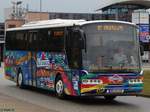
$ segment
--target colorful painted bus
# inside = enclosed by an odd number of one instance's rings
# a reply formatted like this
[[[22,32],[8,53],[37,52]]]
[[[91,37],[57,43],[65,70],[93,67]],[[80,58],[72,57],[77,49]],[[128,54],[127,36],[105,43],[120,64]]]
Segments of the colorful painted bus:
[[[32,86],[56,92],[56,95],[61,98],[67,95],[74,96],[104,96],[108,100],[113,100],[117,96],[135,96],[141,93],[143,89],[143,73],[141,68],[141,64],[138,34],[138,28],[134,24],[126,22],[117,21],[101,20],[96,21],[74,20],[70,20],[56,19],[54,20],[41,21],[35,22],[31,22],[24,25],[22,27],[9,29],[6,31],[5,62],[5,74],[6,78],[10,80],[15,81],[17,85],[21,88],[25,86]]]

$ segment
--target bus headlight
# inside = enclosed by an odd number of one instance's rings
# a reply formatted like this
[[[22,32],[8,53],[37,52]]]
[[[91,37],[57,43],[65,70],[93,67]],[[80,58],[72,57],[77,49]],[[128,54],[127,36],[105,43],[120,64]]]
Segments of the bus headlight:
[[[90,84],[94,85],[99,84],[103,84],[103,81],[99,79],[83,79],[82,82],[82,84]]]
[[[127,82],[130,84],[142,84],[143,83],[142,79],[131,79]]]

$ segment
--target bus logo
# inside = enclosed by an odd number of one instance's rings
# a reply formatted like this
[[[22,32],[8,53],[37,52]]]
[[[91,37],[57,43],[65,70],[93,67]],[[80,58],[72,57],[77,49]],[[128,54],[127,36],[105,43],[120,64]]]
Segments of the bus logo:
[[[121,84],[123,82],[123,78],[120,76],[116,74],[111,77],[109,77],[109,80],[111,84]]]

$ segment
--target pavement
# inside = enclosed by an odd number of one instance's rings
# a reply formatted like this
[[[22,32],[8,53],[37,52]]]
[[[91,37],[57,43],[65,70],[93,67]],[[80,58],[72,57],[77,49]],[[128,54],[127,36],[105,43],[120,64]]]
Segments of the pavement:
[[[30,103],[20,100],[17,99],[3,94],[1,92],[0,95],[0,112],[55,112],[53,111],[52,111],[43,107],[37,106],[39,105],[35,105],[31,103]]]

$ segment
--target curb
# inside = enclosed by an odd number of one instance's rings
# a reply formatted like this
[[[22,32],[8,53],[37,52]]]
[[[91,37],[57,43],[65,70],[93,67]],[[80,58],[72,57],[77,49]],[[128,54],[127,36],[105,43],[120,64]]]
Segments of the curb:
[[[150,95],[146,95],[142,94],[137,96],[143,97],[150,98]]]

